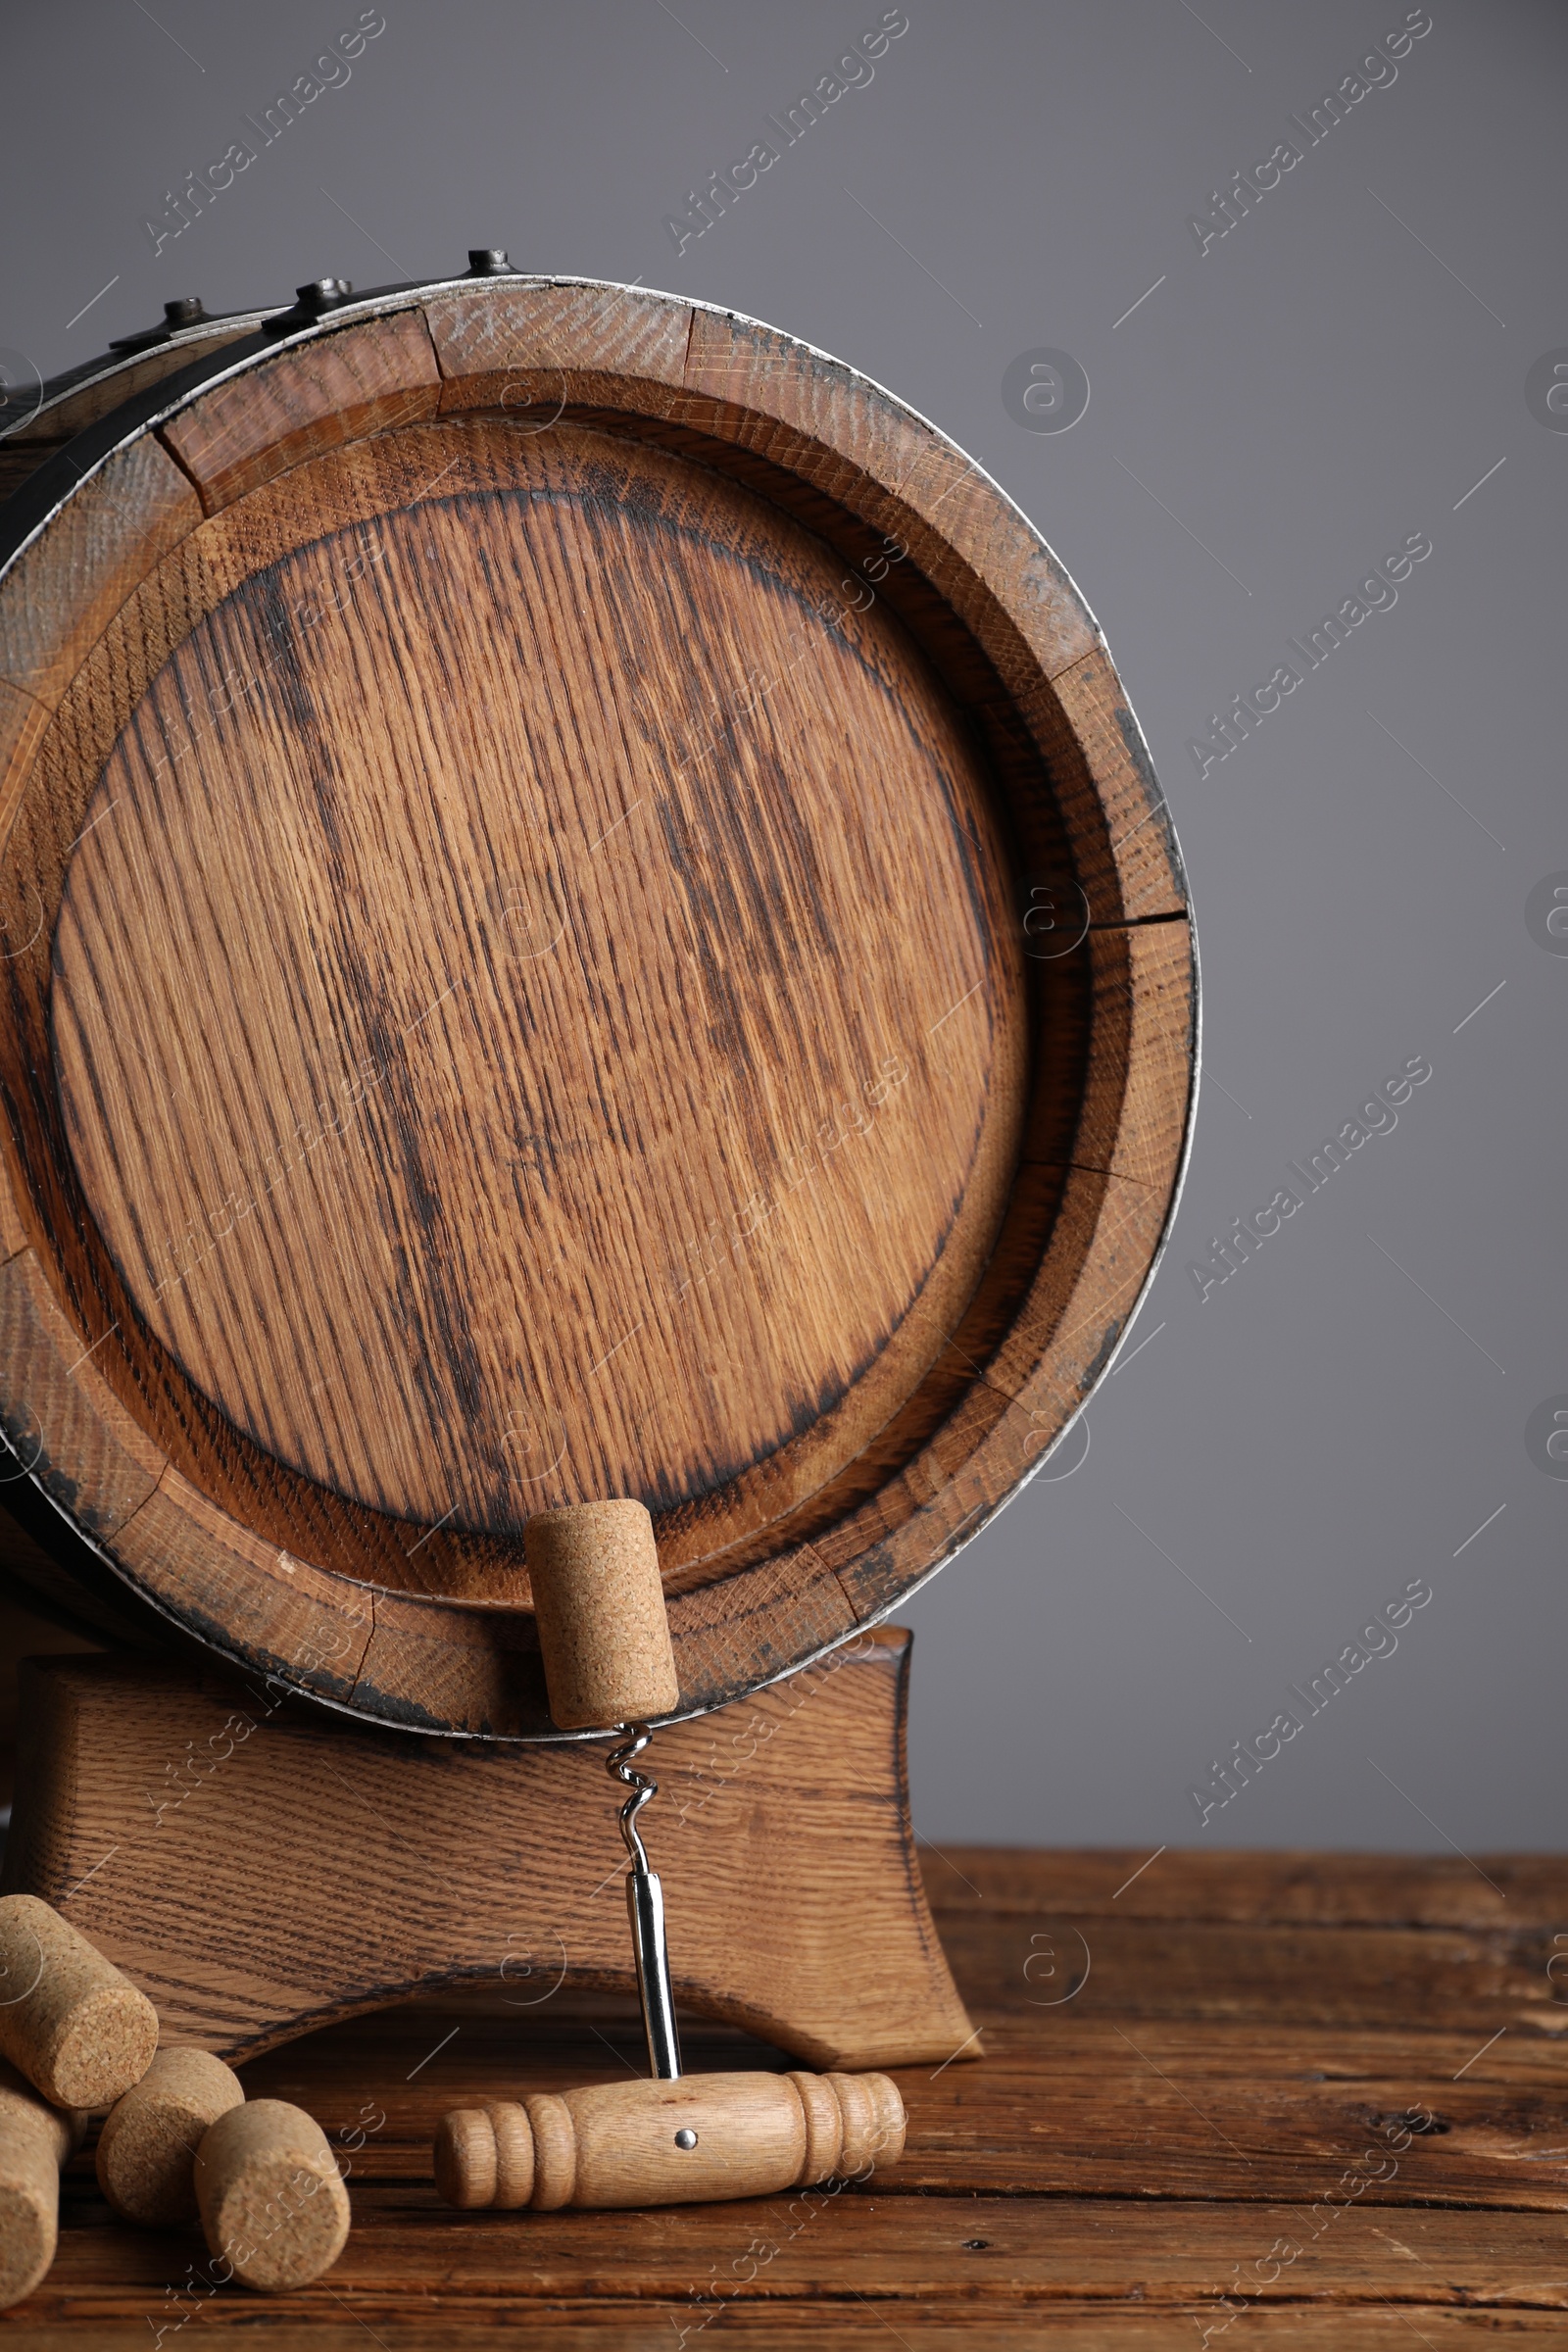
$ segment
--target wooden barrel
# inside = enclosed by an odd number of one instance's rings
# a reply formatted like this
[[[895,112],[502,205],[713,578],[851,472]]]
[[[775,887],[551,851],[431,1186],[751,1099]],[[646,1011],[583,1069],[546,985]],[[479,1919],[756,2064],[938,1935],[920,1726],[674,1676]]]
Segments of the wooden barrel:
[[[1195,1073],[1196,975],[1179,855],[1143,741],[1094,620],[1041,537],[979,468],[923,419],[836,361],[734,314],[634,289],[509,274],[417,287],[291,314],[134,389],[12,497],[0,588],[0,1414],[67,1577],[107,1580],[225,1656],[373,1722],[496,1739],[550,1737],[525,1564],[530,1514],[597,1496],[638,1495],[654,1512],[685,1713],[734,1698],[891,1611],[1037,1469],[1109,1362],[1156,1260],[1180,1178]]]

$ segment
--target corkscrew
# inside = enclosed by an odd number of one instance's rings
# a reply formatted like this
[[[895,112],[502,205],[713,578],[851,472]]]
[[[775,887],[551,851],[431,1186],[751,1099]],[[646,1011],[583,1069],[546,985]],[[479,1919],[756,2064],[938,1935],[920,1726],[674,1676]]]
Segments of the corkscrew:
[[[682,2077],[661,1883],[650,1864],[637,1820],[659,1784],[636,1766],[650,1744],[652,1719],[676,1711],[680,1696],[651,1519],[640,1502],[614,1499],[540,1513],[527,1523],[526,1549],[552,1716],[562,1729],[612,1731],[619,1740],[606,1761],[611,1778],[629,1791],[617,1819],[630,1863],[624,1886],[651,2078],[456,2110],[443,2118],[434,2146],[435,2184],[445,2201],[460,2207],[620,2207],[765,2195],[834,2178],[862,2178],[874,2165],[898,2162],[906,2121],[898,2088],[886,2075],[738,2072]]]

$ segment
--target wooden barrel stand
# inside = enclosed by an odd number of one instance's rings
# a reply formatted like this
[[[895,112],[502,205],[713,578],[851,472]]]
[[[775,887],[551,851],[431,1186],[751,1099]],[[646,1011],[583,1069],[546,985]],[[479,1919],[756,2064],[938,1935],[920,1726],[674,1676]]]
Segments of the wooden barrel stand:
[[[621,1886],[625,1863],[602,1743],[504,1748],[376,1733],[320,1717],[282,1687],[110,1654],[24,1664],[17,1800],[2,1887],[50,1900],[156,2002],[166,2044],[197,2044],[237,2063],[309,2029],[443,1987],[471,1986],[499,2016],[540,2017],[563,1990],[635,1988]],[[662,1791],[643,1819],[668,1887],[671,1969],[677,1999],[695,2013],[740,2026],[812,2066],[855,2070],[978,2053],[927,1907],[909,1826],[904,1748],[910,1636],[886,1628],[751,1699],[660,1733],[648,1757]]]

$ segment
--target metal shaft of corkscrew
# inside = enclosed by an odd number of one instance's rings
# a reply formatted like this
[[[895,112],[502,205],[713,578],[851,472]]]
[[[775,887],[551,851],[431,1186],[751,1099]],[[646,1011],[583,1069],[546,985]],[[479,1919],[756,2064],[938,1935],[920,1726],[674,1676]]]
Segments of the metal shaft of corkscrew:
[[[679,2047],[670,1984],[662,1887],[659,1876],[652,1871],[637,1824],[637,1813],[658,1791],[658,1783],[633,1768],[653,1736],[647,1724],[624,1725],[631,1738],[611,1753],[606,1766],[612,1777],[633,1790],[619,1812],[620,1831],[633,1864],[624,1884],[651,2074],[658,2080],[676,2081],[681,2075]]]

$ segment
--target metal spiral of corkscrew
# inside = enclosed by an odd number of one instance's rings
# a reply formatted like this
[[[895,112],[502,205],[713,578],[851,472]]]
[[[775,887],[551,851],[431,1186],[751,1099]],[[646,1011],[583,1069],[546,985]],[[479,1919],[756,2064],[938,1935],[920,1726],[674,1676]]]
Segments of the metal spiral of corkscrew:
[[[619,1812],[620,1831],[633,1864],[625,1882],[627,1904],[651,2072],[656,2079],[673,2081],[680,2078],[680,2056],[669,1976],[661,1880],[651,1869],[637,1823],[638,1812],[658,1791],[658,1782],[635,1769],[635,1761],[648,1747],[652,1735],[646,1722],[621,1726],[630,1737],[609,1754],[606,1767],[612,1778],[632,1790]]]
[[[650,1744],[652,1734],[647,1724],[632,1724],[624,1727],[632,1736],[625,1743],[613,1749],[607,1759],[607,1770],[612,1778],[620,1782],[633,1791],[621,1808],[618,1816],[621,1834],[636,1870],[646,1874],[651,1870],[636,1819],[640,1809],[658,1793],[659,1783],[634,1769],[635,1761]]]

